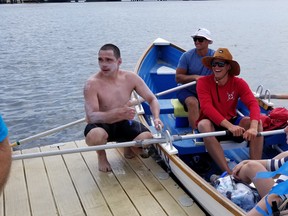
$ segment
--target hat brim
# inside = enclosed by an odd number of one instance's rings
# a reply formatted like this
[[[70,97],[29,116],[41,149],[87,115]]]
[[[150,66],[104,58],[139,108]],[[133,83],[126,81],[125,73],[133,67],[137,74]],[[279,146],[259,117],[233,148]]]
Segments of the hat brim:
[[[230,60],[222,59],[229,63],[231,67],[230,71],[229,71],[232,75],[237,76],[240,74],[240,66],[237,61],[231,60]],[[212,70],[211,62],[216,58],[211,56],[207,56],[203,58],[202,57],[202,61],[203,65],[211,70]],[[216,57],[217,59],[221,59],[222,58]]]

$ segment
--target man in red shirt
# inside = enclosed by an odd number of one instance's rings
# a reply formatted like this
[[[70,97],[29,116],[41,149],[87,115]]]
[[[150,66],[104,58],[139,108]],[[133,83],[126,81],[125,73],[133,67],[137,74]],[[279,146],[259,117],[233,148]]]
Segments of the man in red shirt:
[[[197,89],[200,105],[200,116],[197,122],[198,130],[201,132],[209,132],[223,130],[229,130],[233,136],[227,137],[210,137],[204,138],[204,143],[207,150],[210,155],[218,165],[222,171],[226,171],[230,174],[232,173],[225,158],[224,153],[219,141],[225,139],[239,141],[244,139],[250,142],[250,159],[261,159],[263,147],[263,137],[257,137],[257,133],[263,130],[260,120],[260,109],[258,103],[248,85],[242,78],[235,77],[240,74],[240,67],[237,61],[234,61],[228,49],[224,48],[220,48],[214,53],[213,57],[204,57],[202,60],[203,64],[208,68],[213,70],[213,74],[199,79],[197,85]],[[236,109],[239,97],[250,111],[250,117],[237,117]]]

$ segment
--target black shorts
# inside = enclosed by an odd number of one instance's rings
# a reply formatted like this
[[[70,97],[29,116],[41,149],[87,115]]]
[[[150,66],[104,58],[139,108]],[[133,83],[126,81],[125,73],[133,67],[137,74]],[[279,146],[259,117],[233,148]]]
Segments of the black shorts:
[[[113,141],[123,142],[128,141],[134,140],[137,136],[143,132],[149,131],[143,124],[137,121],[131,120],[132,121],[125,120],[123,121],[117,122],[113,124],[107,124],[101,123],[95,124],[97,123],[88,124],[85,129],[84,134],[85,138],[91,129],[95,128],[100,127],[104,129],[107,132],[108,136],[108,142]]]
[[[243,136],[233,136],[232,132],[227,135],[223,136],[218,136],[215,138],[219,141],[223,141],[232,140],[238,143],[240,143],[244,141],[244,140]],[[240,121],[243,117],[237,116],[239,117],[235,117],[228,121],[234,125],[238,125]],[[215,129],[215,131],[224,131],[228,129],[221,126],[216,126],[218,125],[213,124]]]

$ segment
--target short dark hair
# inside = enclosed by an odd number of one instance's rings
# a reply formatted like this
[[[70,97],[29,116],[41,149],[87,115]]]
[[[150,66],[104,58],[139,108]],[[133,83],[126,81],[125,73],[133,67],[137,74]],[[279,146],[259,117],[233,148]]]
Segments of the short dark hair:
[[[121,57],[120,49],[115,45],[113,44],[107,44],[103,45],[100,49],[101,50],[112,50],[114,54],[114,55],[117,59]]]

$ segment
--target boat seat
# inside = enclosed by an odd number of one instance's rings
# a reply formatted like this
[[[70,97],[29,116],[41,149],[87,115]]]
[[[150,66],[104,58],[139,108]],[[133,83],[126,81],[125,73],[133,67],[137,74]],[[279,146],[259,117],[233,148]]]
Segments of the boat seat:
[[[176,72],[176,69],[170,67],[163,64],[164,65],[157,65],[157,67],[151,68],[153,69],[149,72],[152,74],[163,75],[171,74],[175,76]]]
[[[174,109],[174,116],[177,117],[188,117],[188,112],[185,111],[184,107],[180,102],[178,99],[171,99],[171,103]]]
[[[188,114],[184,109],[183,105],[180,103],[178,99],[158,99],[158,100],[160,107],[160,114],[174,114],[175,120],[175,127],[180,128],[189,127]],[[149,106],[146,102],[142,103],[142,104],[146,114],[151,114],[151,112]]]
[[[189,113],[185,111],[184,107],[180,102],[178,99],[171,99],[171,103],[174,109],[175,122],[175,126],[176,128],[189,127],[188,114]]]

